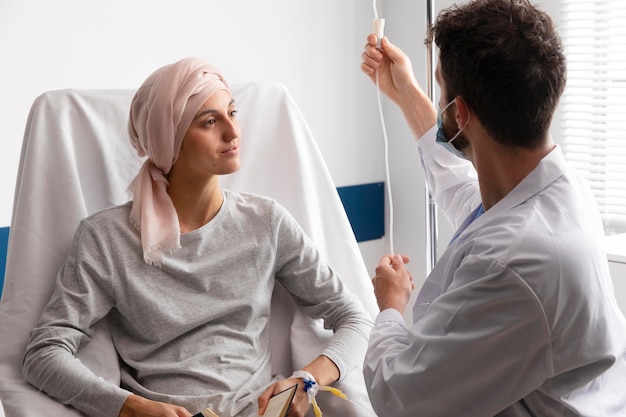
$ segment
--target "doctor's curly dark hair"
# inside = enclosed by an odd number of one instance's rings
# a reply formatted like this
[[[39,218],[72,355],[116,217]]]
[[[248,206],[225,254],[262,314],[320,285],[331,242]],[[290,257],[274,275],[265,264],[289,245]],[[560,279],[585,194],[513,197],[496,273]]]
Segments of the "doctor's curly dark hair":
[[[445,83],[447,95],[445,103],[460,95],[478,117],[489,134],[502,145],[533,149],[543,141],[548,133],[554,111],[564,90],[566,81],[566,64],[561,41],[550,17],[527,0],[475,0],[465,4],[453,6],[441,12],[428,36],[434,40],[439,49],[440,74]]]

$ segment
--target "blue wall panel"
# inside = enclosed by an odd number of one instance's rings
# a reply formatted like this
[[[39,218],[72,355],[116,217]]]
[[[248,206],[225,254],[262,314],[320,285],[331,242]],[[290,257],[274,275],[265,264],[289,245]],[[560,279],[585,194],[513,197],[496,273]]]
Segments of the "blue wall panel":
[[[4,282],[4,278],[6,265],[6,258],[8,242],[9,232],[9,227],[2,227],[0,230],[0,295],[1,295]]]
[[[343,204],[358,242],[382,238],[385,232],[384,207],[385,202],[384,193],[384,182],[376,182],[378,183],[362,184],[337,188],[341,200]]]

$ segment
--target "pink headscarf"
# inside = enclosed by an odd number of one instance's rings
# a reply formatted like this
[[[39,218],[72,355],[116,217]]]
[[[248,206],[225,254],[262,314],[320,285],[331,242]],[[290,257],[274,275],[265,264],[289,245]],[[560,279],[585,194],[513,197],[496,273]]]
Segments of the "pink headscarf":
[[[128,188],[134,196],[130,217],[132,224],[140,230],[144,260],[149,264],[160,267],[164,252],[170,252],[180,248],[180,227],[178,217],[172,201],[167,192],[168,181],[166,177],[179,155],[183,138],[195,115],[204,102],[215,92],[222,89],[229,91],[227,83],[215,67],[198,58],[185,58],[175,63],[162,67],[151,74],[137,91],[131,104],[128,130],[131,137],[131,142],[140,157],[149,156]]]

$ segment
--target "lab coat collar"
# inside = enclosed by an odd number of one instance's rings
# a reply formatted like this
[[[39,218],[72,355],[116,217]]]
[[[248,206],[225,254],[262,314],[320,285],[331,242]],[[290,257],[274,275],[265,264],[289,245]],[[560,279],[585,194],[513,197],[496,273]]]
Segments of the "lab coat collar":
[[[560,148],[557,146],[540,161],[536,168],[527,175],[517,186],[495,205],[468,225],[450,245],[443,254],[422,286],[413,309],[413,319],[415,323],[420,320],[431,302],[441,294],[442,290],[449,284],[448,280],[452,279],[453,275],[449,270],[457,267],[452,258],[458,256],[457,248],[475,235],[488,222],[495,217],[505,218],[506,214],[514,208],[524,203],[548,187],[565,174],[567,170],[565,159]],[[470,216],[475,216],[475,212],[471,212]]]
[[[467,228],[461,235],[458,241],[460,243],[465,240],[470,236],[472,231],[479,229],[488,218],[507,212],[513,208],[527,201],[548,187],[558,179],[564,175],[567,170],[567,163],[560,147],[556,144],[554,149],[548,153],[530,173],[512,190],[503,198],[488,210],[484,214],[471,224]]]
[[[556,144],[554,149],[548,153],[530,173],[512,190],[508,194],[491,208],[499,212],[504,211],[523,203],[548,187],[564,174],[566,170],[566,162],[560,147]]]

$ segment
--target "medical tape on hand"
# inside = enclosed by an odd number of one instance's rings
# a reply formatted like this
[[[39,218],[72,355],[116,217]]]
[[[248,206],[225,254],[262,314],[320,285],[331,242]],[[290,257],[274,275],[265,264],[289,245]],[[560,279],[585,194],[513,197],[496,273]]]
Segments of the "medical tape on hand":
[[[327,386],[322,386],[318,384],[312,374],[303,370],[298,370],[292,374],[291,378],[303,378],[304,390],[307,394],[314,411],[316,417],[320,417],[323,415],[316,401],[315,397],[320,390],[330,392],[334,395],[346,400],[348,397],[341,391],[339,389]]]

